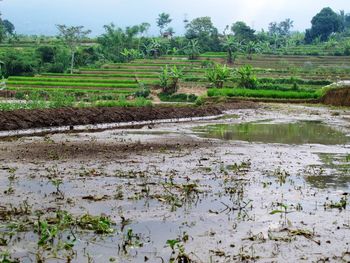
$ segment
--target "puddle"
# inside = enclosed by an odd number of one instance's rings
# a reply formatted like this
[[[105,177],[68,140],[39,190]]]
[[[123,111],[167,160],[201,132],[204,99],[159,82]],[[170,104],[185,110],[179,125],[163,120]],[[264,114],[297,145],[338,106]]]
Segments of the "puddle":
[[[340,145],[349,143],[349,138],[345,134],[317,121],[301,121],[293,123],[271,123],[273,122],[265,123],[256,122],[240,124],[221,124],[198,127],[193,130],[201,137],[208,138],[215,138],[225,140],[235,140],[251,142],[270,143],[293,144],[299,145],[306,144]]]
[[[306,181],[312,186],[316,188],[323,189],[331,188],[335,189],[348,190],[350,187],[350,154],[337,154],[323,153],[319,153],[318,155],[322,164],[310,166],[307,170],[307,174]]]

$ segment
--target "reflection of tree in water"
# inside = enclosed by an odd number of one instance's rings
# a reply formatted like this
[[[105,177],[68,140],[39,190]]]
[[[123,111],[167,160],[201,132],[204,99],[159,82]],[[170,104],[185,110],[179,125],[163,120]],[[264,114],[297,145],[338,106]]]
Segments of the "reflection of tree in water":
[[[306,177],[306,180],[311,186],[322,189],[330,188],[335,189],[350,189],[350,162],[349,155],[345,155],[322,153],[318,153],[319,157],[324,164],[312,167],[313,169],[317,168],[319,171],[327,169],[325,171],[319,174]]]
[[[306,178],[307,183],[308,183],[313,187],[323,189],[329,188],[338,189],[349,189],[350,187],[350,176],[342,175],[329,175],[321,176],[323,175],[319,176],[310,176]]]
[[[321,144],[330,145],[347,143],[349,140],[344,134],[326,125],[315,122],[309,122],[305,121],[305,122],[274,124],[250,123],[235,125],[222,124],[218,125],[212,125],[207,127],[203,127],[197,130],[205,133],[202,136],[212,138],[217,138],[227,140],[239,140],[253,142],[275,143],[296,144]]]

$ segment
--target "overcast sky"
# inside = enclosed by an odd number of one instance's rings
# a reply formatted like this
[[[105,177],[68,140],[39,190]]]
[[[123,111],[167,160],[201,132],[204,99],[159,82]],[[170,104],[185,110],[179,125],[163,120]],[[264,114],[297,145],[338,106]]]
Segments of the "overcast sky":
[[[258,30],[268,27],[270,21],[280,21],[290,17],[294,22],[295,30],[304,30],[309,27],[311,18],[324,7],[330,6],[335,11],[344,10],[350,13],[350,0],[230,0],[97,0],[3,0],[0,4],[0,8],[3,18],[9,19],[16,27],[17,34],[39,34],[52,35],[57,34],[55,24],[82,25],[92,30],[94,36],[103,33],[103,26],[112,22],[122,27],[148,22],[153,25],[149,34],[157,34],[158,30],[155,25],[155,20],[159,13],[164,12],[170,13],[173,20],[171,25],[177,34],[184,33],[183,22],[185,14],[189,20],[202,16],[209,16],[221,32],[227,25],[239,20],[244,21],[249,25]]]

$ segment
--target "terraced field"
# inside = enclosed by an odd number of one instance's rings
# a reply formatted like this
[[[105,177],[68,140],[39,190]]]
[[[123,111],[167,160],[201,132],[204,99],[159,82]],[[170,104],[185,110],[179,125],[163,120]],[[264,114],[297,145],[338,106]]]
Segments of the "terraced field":
[[[225,53],[205,53],[197,60],[190,60],[182,56],[164,56],[159,59],[146,59],[138,60],[128,63],[121,63],[107,64],[100,68],[81,68],[73,74],[63,74],[45,73],[32,77],[10,77],[7,81],[8,89],[18,91],[31,91],[40,90],[48,92],[55,91],[64,91],[68,93],[103,94],[131,95],[145,87],[153,88],[159,84],[159,77],[162,67],[175,65],[182,70],[184,75],[180,86],[186,89],[187,93],[191,93],[191,87],[202,88],[202,95],[205,95],[210,84],[205,77],[208,65],[213,61],[225,63]],[[319,91],[323,87],[339,80],[345,80],[349,78],[350,68],[350,57],[321,56],[255,55],[251,60],[240,54],[232,67],[237,68],[247,64],[252,65],[260,84],[259,90],[268,90],[263,92],[246,90],[222,91],[209,90],[208,96],[223,94],[241,97],[302,98],[308,99],[321,97]],[[225,88],[237,87],[238,77],[234,77],[225,83]]]

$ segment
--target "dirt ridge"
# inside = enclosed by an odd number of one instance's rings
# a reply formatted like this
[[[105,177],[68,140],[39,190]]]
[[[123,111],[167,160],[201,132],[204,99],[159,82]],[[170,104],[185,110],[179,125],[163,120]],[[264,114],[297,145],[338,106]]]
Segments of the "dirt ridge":
[[[211,116],[222,114],[222,109],[218,106],[213,106],[197,107],[193,106],[179,107],[151,106],[149,107],[121,108],[122,107],[100,108],[72,108],[50,109],[26,110],[19,110],[3,112],[0,112],[0,130],[3,131],[38,128],[82,125],[90,125],[106,123],[128,122],[167,119],[185,118]]]

